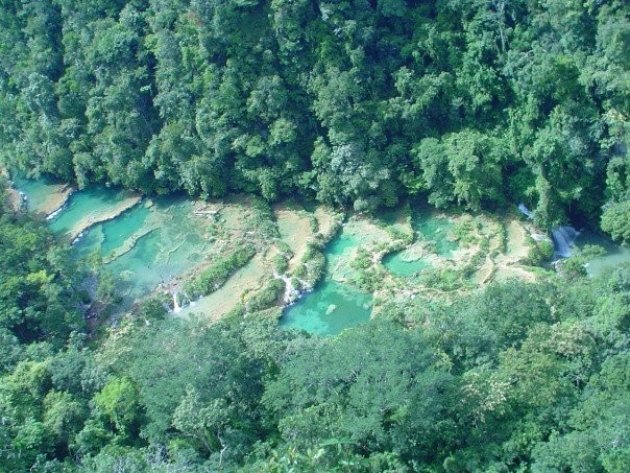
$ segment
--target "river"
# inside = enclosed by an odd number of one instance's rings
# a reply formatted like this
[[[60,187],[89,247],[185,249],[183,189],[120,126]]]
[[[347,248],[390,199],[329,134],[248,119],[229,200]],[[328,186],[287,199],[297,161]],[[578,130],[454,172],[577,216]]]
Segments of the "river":
[[[72,242],[74,254],[78,257],[99,256],[105,266],[118,278],[123,308],[128,308],[136,301],[158,290],[171,291],[176,309],[187,300],[181,293],[182,281],[196,268],[220,256],[230,241],[255,232],[248,226],[246,206],[229,209],[225,210],[227,217],[217,220],[218,211],[198,210],[200,203],[181,197],[143,198],[115,189],[96,187],[71,193],[65,186],[41,180],[35,181],[16,179],[15,186],[26,195],[28,209],[43,216],[51,211],[51,202],[64,205],[48,219],[51,230],[61,238]],[[349,327],[366,322],[372,315],[373,295],[353,285],[353,270],[349,264],[361,247],[381,248],[392,242],[386,231],[388,224],[370,225],[350,231],[346,226],[324,249],[327,262],[323,278],[293,304],[284,309],[280,321],[281,327],[301,329],[319,335],[334,335]],[[410,230],[428,245],[434,260],[456,264],[450,259],[459,244],[447,236],[453,223],[442,215],[435,215],[425,207],[410,210]],[[269,269],[261,253],[240,272],[235,275],[226,298],[214,293],[187,310],[187,314],[200,309],[226,314],[230,307],[216,308],[217,304],[237,304],[244,293],[259,286],[264,278],[278,276],[264,273]],[[574,245],[599,244],[606,249],[607,255],[593,259],[586,267],[590,275],[597,275],[618,264],[630,261],[630,250],[616,245],[603,236],[585,232],[576,237]],[[382,261],[383,266],[394,276],[408,279],[431,267],[431,259],[414,254],[413,245],[406,249],[389,253]],[[240,281],[251,286],[239,288]],[[248,275],[249,270],[264,274]],[[364,233],[372,233],[378,237],[368,237]]]

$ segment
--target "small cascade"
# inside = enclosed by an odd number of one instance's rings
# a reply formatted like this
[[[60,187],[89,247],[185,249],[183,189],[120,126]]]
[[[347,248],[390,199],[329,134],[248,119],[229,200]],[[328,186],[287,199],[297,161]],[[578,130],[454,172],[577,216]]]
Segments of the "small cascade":
[[[173,285],[164,291],[165,294],[170,294],[172,298],[172,307],[173,308],[169,307],[168,311],[176,314],[181,312],[189,306],[193,306],[197,303],[191,299],[186,292],[183,291],[179,285]]]
[[[282,280],[285,284],[285,291],[283,297],[283,301],[285,305],[290,305],[294,303],[301,295],[299,291],[293,286],[292,279],[285,275],[281,275],[274,271],[274,278]]]
[[[182,309],[182,308],[179,303],[179,294],[177,291],[173,291],[172,293],[173,301],[173,312],[175,313],[179,313]]]
[[[69,204],[70,199],[74,193],[74,190],[70,190],[70,192],[68,192],[60,206],[58,208],[47,215],[46,218],[47,221],[51,221],[53,220],[68,207],[68,202]]]
[[[533,219],[534,215],[533,212],[529,210],[525,204],[521,203],[518,206],[518,210],[529,219]]]
[[[546,241],[548,241],[549,237],[546,235],[538,233],[531,233],[530,235],[533,240],[537,242]]]
[[[85,235],[85,232],[80,232],[71,242],[71,246],[73,246],[77,244]]]
[[[52,212],[46,216],[46,220],[49,221],[53,220],[54,219],[65,209],[65,205],[62,205],[62,206]]]
[[[552,230],[552,236],[554,245],[555,253],[558,257],[566,258],[572,256],[572,244],[580,233],[574,228],[570,226],[562,226]]]

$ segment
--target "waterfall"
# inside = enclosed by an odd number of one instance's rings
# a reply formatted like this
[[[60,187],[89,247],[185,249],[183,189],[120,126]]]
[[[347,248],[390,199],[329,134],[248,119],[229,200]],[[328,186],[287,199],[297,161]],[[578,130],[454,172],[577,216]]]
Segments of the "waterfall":
[[[274,269],[274,277],[277,279],[281,279],[285,284],[285,290],[283,298],[283,302],[287,305],[291,305],[294,302],[300,297],[300,293],[297,289],[293,287],[293,284],[291,278],[285,275],[279,275]]]
[[[172,299],[172,307],[168,307],[168,311],[175,314],[179,313],[188,306],[194,306],[195,304],[185,291],[183,291],[172,285],[170,288],[164,290],[164,294],[170,294]]]
[[[173,291],[172,294],[173,299],[173,303],[174,309],[173,307],[173,312],[176,313],[180,312],[182,309],[183,308],[179,305],[178,294],[180,294],[176,291]]]
[[[188,305],[193,306],[195,305],[195,303],[191,297],[184,291],[182,291],[182,298],[183,308]]]
[[[552,230],[552,236],[554,244],[555,254],[560,257],[566,258],[571,256],[572,252],[572,246],[574,241],[581,232],[570,226],[562,226]]]
[[[533,219],[533,212],[528,209],[523,203],[520,203],[518,206],[518,210],[529,219]]]

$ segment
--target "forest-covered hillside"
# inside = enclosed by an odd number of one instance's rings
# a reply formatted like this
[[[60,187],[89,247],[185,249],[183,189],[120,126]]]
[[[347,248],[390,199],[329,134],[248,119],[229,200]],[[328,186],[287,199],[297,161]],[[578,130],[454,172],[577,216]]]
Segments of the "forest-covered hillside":
[[[107,182],[152,193],[168,193],[180,189],[199,196],[221,196],[230,191],[256,192],[271,200],[296,193],[361,210],[394,205],[405,196],[423,193],[438,208],[454,204],[474,209],[522,201],[535,210],[539,224],[552,225],[571,217],[596,223],[603,205],[607,203],[607,229],[626,239],[630,232],[619,220],[628,220],[628,116],[630,109],[630,42],[629,9],[626,1],[502,0],[321,0],[51,0],[31,1],[3,0],[0,12],[0,152],[3,162],[32,174],[45,173],[78,183]]]
[[[93,294],[88,289],[97,279],[92,269],[74,264],[66,248],[56,244],[43,224],[3,209],[0,219],[0,472],[58,473],[353,472],[533,472],[627,473],[630,463],[630,266],[622,266],[594,280],[572,271],[546,281],[496,283],[446,304],[391,300],[371,322],[326,339],[279,329],[274,312],[228,317],[211,325],[205,319],[184,320],[167,316],[161,303],[149,299],[111,329],[88,333],[84,319],[94,306],[114,303],[106,279]]]
[[[287,473],[291,472],[432,473],[627,473],[630,469],[630,264],[619,265],[591,278],[585,268],[593,244],[552,268],[552,241],[541,233],[569,220],[600,227],[618,241],[630,243],[630,5],[617,0],[0,0],[0,255],[0,473]],[[116,278],[97,251],[84,260],[40,218],[11,206],[5,169],[35,177],[42,175],[82,187],[104,184],[158,196],[183,191],[200,199],[244,193],[230,211],[244,226],[228,229],[214,207],[189,207],[206,219],[202,237],[233,245],[184,286],[193,296],[213,292],[253,258],[270,279],[247,307],[215,317],[173,316],[174,309],[155,291],[122,309]],[[399,211],[410,232],[370,224],[389,238],[371,254],[361,247],[354,261],[366,289],[397,281],[378,259],[415,241],[409,200],[471,213],[455,225],[461,240],[473,236],[482,256],[467,268],[439,267],[425,279],[408,279],[391,298],[381,297],[371,320],[329,337],[278,327],[279,309],[292,250],[282,239],[273,202],[288,198],[363,213],[389,206]],[[342,224],[326,213],[331,238],[304,242],[304,256],[320,279],[326,268],[324,248]],[[306,227],[302,235],[321,235],[317,217],[285,210],[285,227]],[[526,280],[494,278],[493,253],[511,269],[527,261]],[[505,208],[521,202],[534,211],[535,221],[523,226]],[[445,297],[423,298],[409,288],[418,280]],[[135,208],[147,213],[161,204],[134,195]],[[490,270],[478,281],[464,280],[486,262]],[[524,255],[504,255],[516,235]],[[490,239],[476,217],[484,217],[496,230]],[[195,263],[206,262],[200,249]],[[275,259],[262,259],[262,248]]]

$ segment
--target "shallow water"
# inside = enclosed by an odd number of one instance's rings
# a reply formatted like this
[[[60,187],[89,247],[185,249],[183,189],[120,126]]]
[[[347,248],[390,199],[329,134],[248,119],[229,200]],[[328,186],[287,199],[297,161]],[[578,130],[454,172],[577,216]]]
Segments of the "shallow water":
[[[152,211],[143,203],[139,203],[116,218],[93,226],[86,232],[85,236],[78,241],[75,246],[76,251],[82,256],[96,251],[101,256],[106,259],[112,256],[112,253],[119,249],[135,235],[140,235]]]
[[[618,245],[613,242],[604,235],[588,231],[583,231],[574,242],[577,247],[581,248],[588,244],[593,245],[598,245],[602,247],[606,250],[607,254],[590,260],[586,267],[589,276],[597,276],[605,273],[618,265],[625,263],[630,263],[630,248]]]
[[[129,236],[140,232],[150,214],[150,210],[146,205],[140,204],[125,212],[117,218],[111,221],[101,225],[103,237],[102,245],[100,251],[105,257],[115,250],[121,247]]]
[[[415,231],[419,232],[424,240],[429,240],[433,246],[432,251],[442,257],[449,258],[454,250],[458,249],[458,242],[447,239],[449,231],[452,227],[452,223],[447,218],[434,216],[429,213],[423,212],[413,212],[412,217],[412,225]]]
[[[125,193],[119,190],[104,188],[91,188],[76,192],[70,197],[66,206],[50,223],[50,227],[52,231],[59,234],[63,234],[71,232],[76,224],[82,219],[89,218],[105,213],[115,205],[124,199]]]
[[[404,253],[404,249],[403,251],[388,255],[383,260],[383,265],[391,272],[399,276],[408,277],[415,275],[426,268],[431,266],[426,260],[421,258],[413,261],[405,260]]]
[[[454,250],[458,249],[458,242],[447,239],[452,223],[446,218],[433,216],[427,209],[419,210],[415,208],[412,212],[412,227],[419,235],[420,239],[427,240],[430,244],[430,251],[445,258],[451,257]],[[383,264],[391,273],[404,277],[409,277],[415,275],[431,265],[424,259],[410,260],[405,257],[405,249],[398,252],[388,255],[383,260]]]
[[[304,296],[295,304],[286,309],[279,322],[282,327],[299,329],[319,335],[335,335],[347,328],[366,322],[370,319],[372,298],[370,294],[348,285],[327,279],[315,287],[314,291]]]
[[[212,247],[205,234],[209,224],[205,219],[192,216],[193,202],[183,198],[169,197],[143,201],[133,206],[115,218],[90,226],[74,246],[74,253],[78,258],[87,257],[95,253],[102,257],[105,265],[121,282],[120,287],[124,307],[128,306],[135,300],[149,294],[161,283],[171,283],[203,261]],[[99,219],[118,208],[128,195],[120,190],[98,187],[75,192],[57,216],[49,221],[50,229],[61,237],[68,234],[80,223]],[[59,187],[42,180],[35,181],[18,178],[14,180],[19,190],[26,193],[30,210],[37,211],[45,205],[48,199]]]
[[[331,257],[338,257],[343,256],[354,249],[360,245],[360,239],[356,236],[342,231],[340,235],[335,238],[327,245],[325,250],[327,255]]]
[[[145,202],[137,205],[115,219],[94,226],[77,245],[77,251],[83,255],[96,251],[105,259],[107,268],[122,280],[124,285],[124,297],[131,299],[139,298],[149,293],[160,284],[169,282],[185,273],[201,262],[212,246],[205,237],[204,233],[206,226],[202,220],[191,216],[193,208],[192,203],[183,199],[161,199],[149,208]]]
[[[210,224],[206,219],[192,216],[193,202],[182,198],[168,197],[154,200],[152,206],[145,200],[113,219],[90,227],[74,247],[77,257],[84,257],[95,252],[101,256],[107,268],[122,280],[122,294],[124,307],[154,291],[161,283],[173,282],[210,256],[213,246],[206,233]],[[292,306],[286,309],[280,321],[280,326],[297,328],[321,335],[334,335],[346,328],[368,321],[371,315],[372,295],[342,281],[353,277],[348,262],[363,240],[361,235],[343,232],[325,248],[327,260],[326,273],[321,283]],[[51,229],[59,234],[68,233],[80,220],[96,213],[105,213],[126,198],[123,193],[113,189],[94,188],[76,192],[56,218],[50,221]],[[435,253],[448,258],[459,244],[447,239],[451,224],[448,219],[432,216],[429,211],[413,211],[412,226],[423,238],[433,242]],[[588,269],[589,275],[597,275],[622,262],[630,262],[630,249],[617,246],[604,236],[585,232],[576,241],[577,247],[589,243],[604,246],[609,253],[590,262]],[[59,185],[16,178],[16,187],[27,194],[29,209],[38,213],[44,207],[50,194],[59,190]],[[391,271],[402,276],[410,276],[429,266],[426,260],[404,261],[404,251],[386,257],[382,263]]]
[[[15,188],[22,192],[26,195],[27,199],[26,205],[29,211],[36,213],[42,213],[51,194],[58,192],[61,186],[44,179],[33,180],[24,178],[18,175],[13,175],[12,178]]]
[[[316,285],[313,291],[306,294],[293,305],[285,309],[280,320],[280,326],[299,329],[318,335],[335,335],[345,329],[368,321],[371,315],[372,297],[370,293],[361,290],[349,284],[333,280],[333,276],[338,277],[348,277],[350,274],[344,274],[344,259],[351,256],[352,252],[361,244],[358,236],[343,232],[328,244],[325,250],[327,261],[326,273],[322,281]]]
[[[134,301],[151,293],[161,284],[172,283],[207,258],[213,248],[206,234],[209,224],[207,220],[192,216],[193,203],[183,198],[161,198],[150,201],[142,201],[110,220],[95,224],[88,228],[74,246],[75,255],[79,258],[96,254],[101,257],[106,267],[118,278],[124,307],[128,307]],[[310,332],[325,335],[338,333],[345,328],[369,320],[371,312],[371,295],[347,284],[332,279],[331,268],[336,268],[335,277],[351,277],[348,260],[360,243],[360,236],[343,233],[326,247],[328,262],[326,276],[314,291],[304,296],[298,303],[286,310],[280,325],[301,328]],[[60,236],[72,231],[80,221],[84,222],[112,211],[125,197],[124,193],[115,189],[93,188],[79,191],[72,195],[67,204],[49,224],[52,230]],[[56,188],[43,181],[22,180],[17,181],[20,190],[27,193],[31,209],[37,211]]]
[[[147,294],[161,283],[165,283],[178,274],[174,265],[167,265],[157,256],[161,251],[161,240],[158,232],[152,232],[141,237],[129,252],[107,264],[108,268],[122,280],[124,285],[124,293],[123,297],[133,299],[141,297]]]

